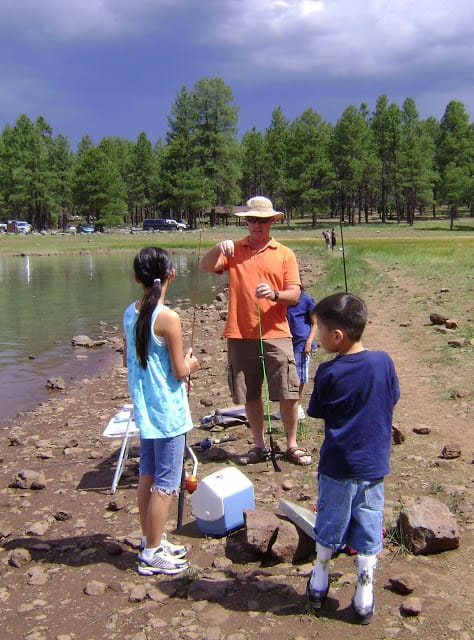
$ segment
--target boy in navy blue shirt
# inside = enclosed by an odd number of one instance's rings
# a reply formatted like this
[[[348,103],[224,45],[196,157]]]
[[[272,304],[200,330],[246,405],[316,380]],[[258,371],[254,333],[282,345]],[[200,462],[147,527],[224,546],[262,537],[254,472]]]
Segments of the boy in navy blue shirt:
[[[317,559],[307,586],[307,595],[310,607],[317,612],[321,608],[329,591],[329,562],[334,552],[346,545],[357,551],[358,579],[352,605],[360,623],[369,623],[374,611],[373,576],[378,553],[382,550],[382,536],[384,497],[383,477],[389,473],[393,409],[400,396],[399,383],[393,362],[386,352],[364,350],[361,339],[367,320],[367,307],[361,299],[349,293],[337,293],[322,299],[315,308],[320,345],[328,352],[337,354],[335,358],[319,365],[315,376],[314,387],[307,411],[309,416],[324,419],[325,434],[318,467],[318,507],[315,529]]]

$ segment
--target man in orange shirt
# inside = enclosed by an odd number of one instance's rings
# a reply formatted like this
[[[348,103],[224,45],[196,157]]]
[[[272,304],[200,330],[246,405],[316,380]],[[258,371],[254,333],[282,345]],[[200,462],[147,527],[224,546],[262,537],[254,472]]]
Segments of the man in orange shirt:
[[[296,258],[293,252],[270,236],[270,227],[273,221],[283,217],[283,213],[274,210],[270,200],[262,196],[256,196],[247,202],[248,211],[236,214],[245,218],[248,226],[248,236],[239,241],[225,240],[217,244],[203,256],[202,266],[205,271],[220,273],[228,270],[229,284],[228,316],[223,335],[228,340],[228,380],[234,404],[244,404],[254,440],[254,447],[239,459],[241,464],[252,464],[269,459],[269,450],[265,447],[264,428],[264,408],[262,398],[263,373],[260,356],[262,340],[270,401],[280,401],[280,413],[285,429],[287,441],[286,458],[298,465],[309,465],[312,461],[311,455],[297,444],[297,421],[299,380],[294,359],[291,335],[286,316],[287,305],[296,304],[300,296],[301,284]]]

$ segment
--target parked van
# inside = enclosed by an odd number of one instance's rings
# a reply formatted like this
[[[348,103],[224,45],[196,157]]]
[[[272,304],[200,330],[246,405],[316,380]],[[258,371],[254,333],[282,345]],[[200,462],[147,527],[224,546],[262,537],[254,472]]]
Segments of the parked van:
[[[148,231],[152,230],[165,231],[167,230],[170,231],[182,230],[183,223],[179,223],[173,219],[153,219],[149,218],[144,220],[143,225],[143,230]]]
[[[143,231],[178,231],[178,223],[171,218],[146,218],[143,222]]]

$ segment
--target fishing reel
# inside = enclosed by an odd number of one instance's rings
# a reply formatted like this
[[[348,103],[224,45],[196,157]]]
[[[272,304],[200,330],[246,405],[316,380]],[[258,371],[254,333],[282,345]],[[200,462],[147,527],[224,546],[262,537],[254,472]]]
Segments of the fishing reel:
[[[184,486],[185,490],[192,494],[197,488],[198,484],[197,471],[198,461],[196,456],[190,445],[186,444],[186,449],[193,463],[193,466],[191,474],[187,474],[185,471]]]

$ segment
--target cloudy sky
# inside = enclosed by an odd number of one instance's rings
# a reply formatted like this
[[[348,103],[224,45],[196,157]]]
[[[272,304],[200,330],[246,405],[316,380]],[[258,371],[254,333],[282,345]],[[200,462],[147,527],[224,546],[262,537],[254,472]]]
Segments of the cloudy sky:
[[[334,124],[348,105],[366,103],[371,111],[382,92],[401,106],[407,96],[414,98],[422,119],[431,115],[441,119],[449,100],[461,100],[474,120],[474,21],[473,0],[0,0],[0,128],[13,124],[22,112],[34,119],[41,114],[53,128],[53,133],[66,135],[74,148],[83,134],[89,134],[96,144],[104,136],[114,135],[133,140],[144,130],[152,142],[167,134],[167,118],[177,94],[184,85],[191,90],[198,79],[221,77],[232,91],[239,110],[239,134],[254,126],[263,133],[270,123],[272,110],[279,105],[290,121],[310,107]]]

